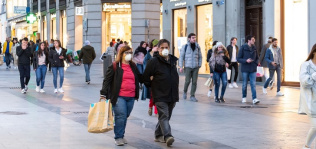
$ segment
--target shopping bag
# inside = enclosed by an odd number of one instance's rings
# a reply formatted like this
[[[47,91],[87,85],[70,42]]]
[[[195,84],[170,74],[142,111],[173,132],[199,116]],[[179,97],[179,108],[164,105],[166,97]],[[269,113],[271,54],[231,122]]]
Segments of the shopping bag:
[[[100,133],[107,132],[113,130],[114,126],[114,121],[112,111],[112,105],[110,101],[110,100],[101,101],[101,98],[100,101],[98,103],[94,103],[90,104],[90,107],[88,117],[88,132],[93,133]]]
[[[227,68],[226,67],[227,79],[228,80],[230,80],[231,76],[231,69]]]
[[[257,77],[261,77],[265,74],[264,73],[263,67],[259,66],[257,66],[257,71],[256,75]]]
[[[5,57],[2,55],[0,55],[0,66],[2,66],[4,62],[3,58]]]
[[[204,85],[208,87],[211,87],[213,82],[213,79],[212,78],[208,78]]]
[[[73,55],[74,60],[79,60],[79,57],[77,51],[75,51],[74,50]]]

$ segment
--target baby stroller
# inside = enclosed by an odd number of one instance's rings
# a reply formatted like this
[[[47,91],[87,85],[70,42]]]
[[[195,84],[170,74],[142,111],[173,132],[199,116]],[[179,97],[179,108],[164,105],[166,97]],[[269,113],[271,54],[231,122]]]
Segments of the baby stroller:
[[[79,60],[79,55],[81,51],[82,50],[76,50],[78,51],[74,51],[73,54],[73,64],[76,66],[80,66],[81,64]]]

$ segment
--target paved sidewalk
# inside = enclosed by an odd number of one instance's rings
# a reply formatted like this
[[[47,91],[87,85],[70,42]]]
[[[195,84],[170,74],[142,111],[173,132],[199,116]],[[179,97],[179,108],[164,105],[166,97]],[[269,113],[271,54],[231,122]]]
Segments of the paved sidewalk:
[[[87,132],[87,117],[90,103],[98,102],[102,81],[102,64],[93,64],[91,70],[91,84],[87,85],[84,80],[84,71],[83,66],[72,66],[68,68],[65,74],[64,88],[65,94],[53,94],[52,72],[47,73],[45,89],[46,93],[35,93],[35,75],[32,71],[28,94],[21,94],[19,88],[19,75],[17,69],[5,70],[5,66],[0,66],[0,133],[0,148],[22,148],[37,149],[49,148],[56,149],[60,148],[65,149],[71,148],[88,149],[134,148],[145,149],[151,148],[155,149],[168,148],[165,144],[154,142],[154,131],[157,120],[157,116],[148,116],[148,101],[137,101],[127,124],[126,137],[130,143],[121,148],[114,145],[113,131],[102,134],[92,134]],[[298,115],[297,111],[299,99],[299,89],[291,87],[282,87],[281,91],[285,92],[285,97],[275,97],[276,90],[269,91],[267,95],[262,94],[261,83],[257,87],[257,94],[262,103],[252,106],[250,87],[248,87],[248,101],[245,105],[241,103],[241,83],[238,89],[231,89],[227,88],[225,98],[227,103],[215,104],[213,97],[209,100],[206,95],[208,90],[204,85],[206,77],[200,77],[198,81],[197,97],[200,101],[196,103],[188,100],[181,100],[175,107],[171,122],[175,142],[172,147],[176,149],[231,149],[235,148],[242,149],[294,149],[301,148],[304,144],[306,135],[309,129],[309,125],[307,116]],[[180,97],[182,97],[184,78],[181,74],[180,79]]]

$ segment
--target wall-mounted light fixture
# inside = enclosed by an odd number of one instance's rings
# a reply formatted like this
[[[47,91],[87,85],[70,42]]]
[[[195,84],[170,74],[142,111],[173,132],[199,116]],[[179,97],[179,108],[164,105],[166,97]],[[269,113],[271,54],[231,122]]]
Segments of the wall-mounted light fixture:
[[[219,0],[221,1],[216,1],[216,4],[219,6],[225,4],[225,1],[223,0]]]
[[[186,7],[189,8],[187,9],[191,11],[192,9],[192,7],[191,6]]]
[[[168,10],[166,10],[168,9],[164,10],[165,14],[168,14]]]

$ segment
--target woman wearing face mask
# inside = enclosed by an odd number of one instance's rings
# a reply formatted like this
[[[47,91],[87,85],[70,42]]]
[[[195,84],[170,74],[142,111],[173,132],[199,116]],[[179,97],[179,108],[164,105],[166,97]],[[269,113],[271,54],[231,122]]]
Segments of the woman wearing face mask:
[[[210,60],[209,64],[211,73],[211,78],[212,76],[214,81],[215,87],[215,102],[220,103],[220,102],[224,103],[225,101],[224,96],[227,84],[227,78],[226,67],[228,67],[230,62],[228,52],[221,42],[217,42],[215,50],[210,59]],[[219,90],[220,84],[220,80],[222,80],[222,87],[220,99],[218,99]]]
[[[122,146],[128,143],[124,137],[127,120],[133,108],[135,99],[137,100],[139,96],[139,82],[142,82],[142,77],[137,68],[135,62],[131,61],[133,52],[129,46],[123,46],[119,51],[116,61],[108,68],[105,79],[104,79],[102,88],[100,91],[101,99],[110,99],[113,107],[115,118],[115,122],[114,131],[115,135],[114,140],[115,138],[115,145]]]
[[[175,105],[179,100],[179,76],[177,70],[177,64],[178,58],[170,54],[169,55],[169,50],[170,42],[165,39],[161,39],[158,44],[158,48],[159,54],[148,61],[143,77],[144,77],[144,83],[146,86],[151,88],[153,100],[157,108],[158,112],[158,121],[155,132],[155,142],[167,143],[167,146],[171,146],[174,141],[174,137],[172,136],[171,129],[169,122],[172,114],[173,109]]]

